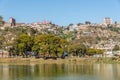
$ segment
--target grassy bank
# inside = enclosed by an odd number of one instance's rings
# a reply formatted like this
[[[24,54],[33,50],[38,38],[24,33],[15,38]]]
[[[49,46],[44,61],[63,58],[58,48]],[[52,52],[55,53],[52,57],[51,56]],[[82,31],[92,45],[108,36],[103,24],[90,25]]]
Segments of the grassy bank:
[[[89,64],[94,63],[120,63],[120,58],[71,58],[61,59],[59,58],[56,60],[51,59],[45,60],[41,58],[40,59],[30,58],[0,58],[0,63],[8,63],[13,64],[11,63],[18,64],[25,64],[23,63],[28,64],[33,63],[38,64],[45,63],[49,64],[56,63],[58,64],[63,63],[84,63],[82,64],[87,63]]]

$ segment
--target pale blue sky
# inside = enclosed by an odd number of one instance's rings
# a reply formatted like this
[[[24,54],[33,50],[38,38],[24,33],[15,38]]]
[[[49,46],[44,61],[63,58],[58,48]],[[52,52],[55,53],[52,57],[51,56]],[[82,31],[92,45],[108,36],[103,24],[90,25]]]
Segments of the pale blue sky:
[[[120,21],[120,0],[0,0],[0,15],[3,16],[5,21],[8,21],[9,17],[13,17],[15,18],[17,22],[24,22],[26,23],[35,22],[47,20],[51,21],[56,24],[61,25],[67,25],[71,23],[73,23],[75,24],[80,22],[83,23],[86,21],[91,21],[93,23],[102,23],[104,17],[110,17],[114,20],[112,21]]]

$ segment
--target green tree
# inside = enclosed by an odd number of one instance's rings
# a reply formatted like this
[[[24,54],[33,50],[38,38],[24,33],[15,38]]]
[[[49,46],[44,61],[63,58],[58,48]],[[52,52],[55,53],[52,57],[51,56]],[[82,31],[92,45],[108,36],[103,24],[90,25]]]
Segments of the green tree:
[[[95,54],[103,54],[104,52],[104,50],[98,49],[88,48],[87,51],[87,55],[91,56]]]
[[[0,16],[0,26],[4,26],[3,25],[5,22],[4,23],[3,18],[4,17]]]
[[[65,47],[67,42],[63,39],[62,39],[59,37],[55,36],[51,34],[46,34],[42,35],[37,35],[34,39],[34,47],[33,45],[32,50],[36,52],[41,53],[45,56],[59,56],[59,53],[63,53],[61,52],[65,50],[63,50]]]
[[[85,24],[91,24],[91,22],[89,21],[85,21]]]
[[[32,50],[33,42],[33,37],[31,36],[26,35],[28,34],[21,34],[21,35],[17,37],[15,44],[16,46],[15,45],[16,50],[19,50],[19,55],[24,55],[22,56],[26,55],[27,56],[25,53],[25,52],[30,51]]]
[[[68,52],[73,55],[76,56],[84,56],[86,53],[86,48],[84,44],[80,44],[79,42],[79,44],[75,43],[73,43],[69,45],[68,48]]]
[[[113,49],[113,51],[115,51],[120,50],[120,49],[119,45],[115,45]]]
[[[3,47],[4,42],[6,41],[4,36],[1,35],[0,38],[0,49],[4,48]]]
[[[67,26],[72,26],[75,25],[71,23]]]

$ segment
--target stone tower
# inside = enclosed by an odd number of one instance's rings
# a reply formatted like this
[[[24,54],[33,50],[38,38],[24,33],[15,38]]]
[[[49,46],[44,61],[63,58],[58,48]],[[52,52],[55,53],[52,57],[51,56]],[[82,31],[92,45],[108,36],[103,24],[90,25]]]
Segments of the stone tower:
[[[14,18],[10,17],[9,22],[11,27],[12,26],[16,26],[16,20]]]

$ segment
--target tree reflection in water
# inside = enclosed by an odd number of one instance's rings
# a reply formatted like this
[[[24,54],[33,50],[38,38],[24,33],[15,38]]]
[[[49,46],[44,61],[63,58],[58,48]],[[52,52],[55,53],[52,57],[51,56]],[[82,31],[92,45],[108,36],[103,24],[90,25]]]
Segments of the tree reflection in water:
[[[79,80],[77,79],[84,80],[88,79],[91,80],[101,80],[99,79],[106,80],[106,79],[113,80],[120,80],[120,64],[38,64],[22,65],[15,65],[5,64],[1,64],[0,67],[0,78],[1,78],[0,80],[62,80],[66,79],[73,80]]]

